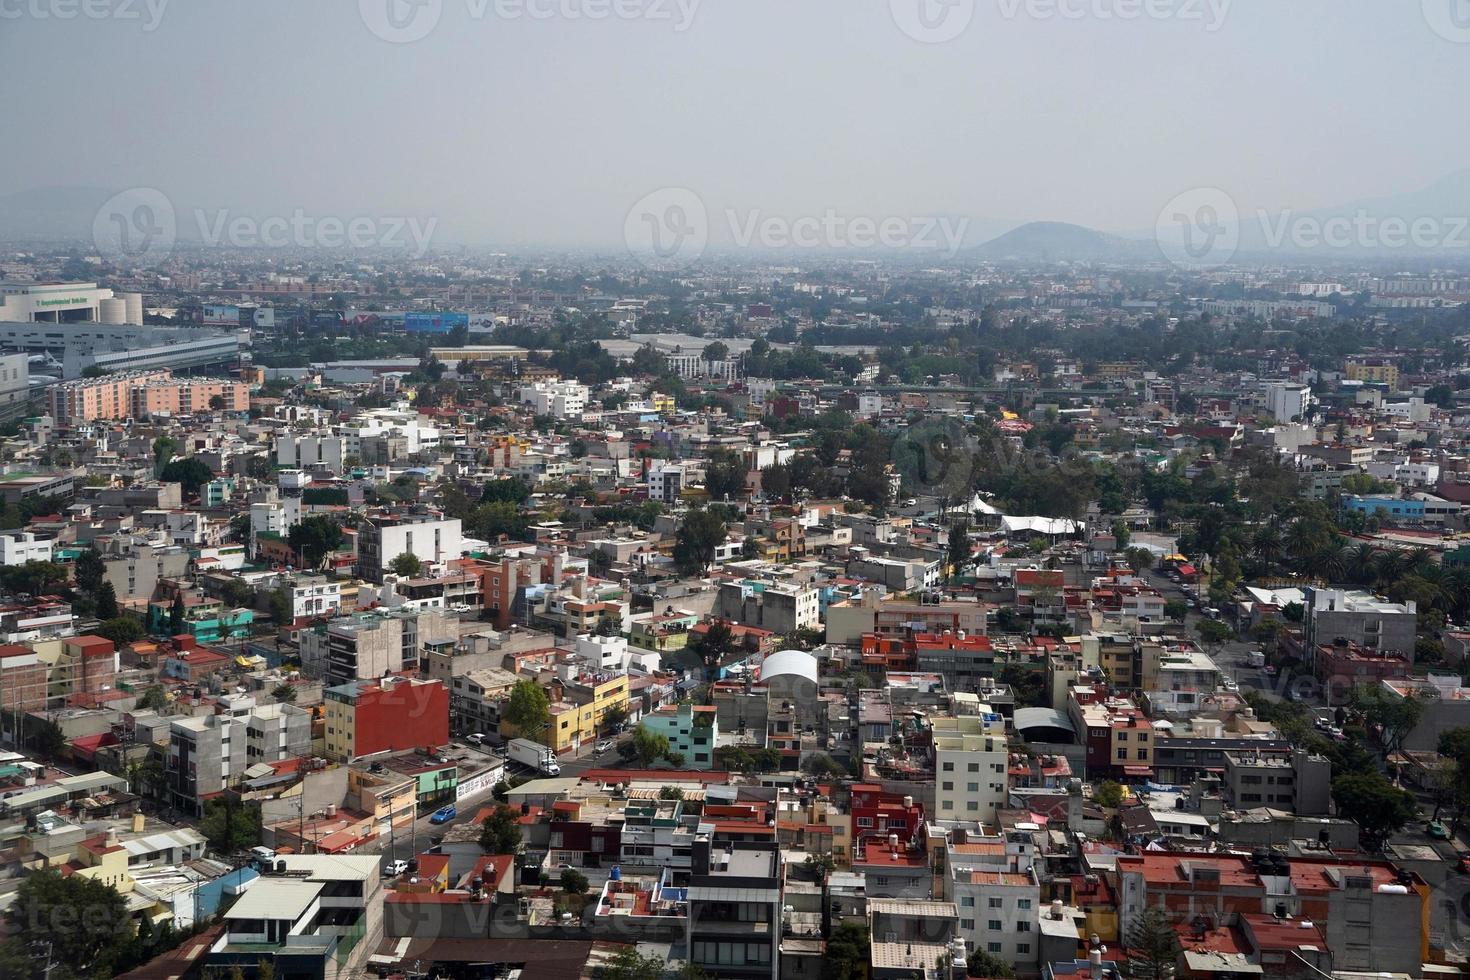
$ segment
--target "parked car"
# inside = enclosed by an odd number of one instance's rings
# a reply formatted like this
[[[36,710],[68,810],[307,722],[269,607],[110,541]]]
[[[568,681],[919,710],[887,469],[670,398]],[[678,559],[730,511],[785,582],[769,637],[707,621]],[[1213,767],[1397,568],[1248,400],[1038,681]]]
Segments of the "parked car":
[[[405,873],[408,869],[408,861],[399,859],[390,861],[385,865],[383,873],[388,877],[395,877]]]
[[[1470,874],[1470,852],[1460,852],[1457,856],[1457,871],[1461,874]]]
[[[595,753],[599,754],[604,753],[613,748],[615,743],[612,739],[601,739],[596,742],[594,746]]]
[[[433,813],[430,818],[430,824],[441,824],[446,823],[454,819],[457,815],[457,808],[452,804],[440,808]]]
[[[1431,838],[1445,840],[1449,839],[1449,834],[1447,829],[1442,822],[1436,820],[1428,823],[1425,828],[1427,833]]]
[[[482,733],[473,733],[466,736],[466,741],[474,745],[483,745],[485,740],[485,735]]]

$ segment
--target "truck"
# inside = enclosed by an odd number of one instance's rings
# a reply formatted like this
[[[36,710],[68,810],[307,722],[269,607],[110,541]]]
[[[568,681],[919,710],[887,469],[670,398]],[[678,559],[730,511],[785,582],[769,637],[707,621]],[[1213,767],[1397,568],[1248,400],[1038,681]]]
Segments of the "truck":
[[[509,759],[536,770],[544,775],[553,776],[559,775],[561,771],[554,752],[546,746],[526,738],[514,738],[507,743],[507,755]]]
[[[1248,666],[1258,668],[1265,666],[1265,655],[1263,651],[1259,650],[1252,650],[1247,653],[1246,661]]]

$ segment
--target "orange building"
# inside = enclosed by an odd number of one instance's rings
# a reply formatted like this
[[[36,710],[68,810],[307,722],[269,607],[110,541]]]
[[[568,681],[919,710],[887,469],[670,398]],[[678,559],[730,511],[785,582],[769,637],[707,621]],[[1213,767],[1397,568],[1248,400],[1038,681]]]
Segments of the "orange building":
[[[219,398],[225,411],[245,411],[249,406],[249,387],[244,382],[228,379],[191,378],[173,378],[169,369],[133,371],[65,382],[49,389],[51,415],[60,424],[101,419],[134,418],[161,414],[179,415],[211,410],[212,399]]]

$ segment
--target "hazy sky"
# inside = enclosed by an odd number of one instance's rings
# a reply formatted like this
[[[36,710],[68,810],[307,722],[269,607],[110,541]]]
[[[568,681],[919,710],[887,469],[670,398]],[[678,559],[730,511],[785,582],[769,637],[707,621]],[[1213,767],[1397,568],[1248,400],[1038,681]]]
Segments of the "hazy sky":
[[[1470,43],[1443,14],[1457,1],[1344,0],[1057,0],[985,0],[973,0],[973,18],[955,39],[929,44],[906,35],[898,21],[950,31],[972,0],[947,11],[938,0],[616,0],[632,18],[588,19],[615,0],[427,0],[420,11],[394,0],[410,32],[437,14],[437,25],[417,42],[383,41],[384,0],[170,0],[153,30],[147,0],[85,0],[117,16],[57,19],[79,0],[0,0],[0,58],[9,149],[0,160],[0,192],[61,185],[158,188],[181,206],[227,207],[256,213],[393,214],[438,218],[438,238],[498,244],[615,244],[630,206],[658,187],[689,187],[719,216],[728,209],[765,215],[968,215],[985,224],[1053,218],[1116,231],[1148,230],[1167,200],[1194,186],[1219,185],[1247,206],[1309,208],[1415,189],[1470,164],[1470,127],[1464,126]],[[551,9],[550,19],[532,19],[517,2]],[[916,3],[932,4],[928,22],[913,17]]]

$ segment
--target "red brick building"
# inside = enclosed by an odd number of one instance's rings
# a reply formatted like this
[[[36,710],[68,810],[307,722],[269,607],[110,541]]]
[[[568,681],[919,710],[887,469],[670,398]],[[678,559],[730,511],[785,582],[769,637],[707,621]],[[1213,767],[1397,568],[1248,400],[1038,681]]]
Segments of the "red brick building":
[[[890,835],[897,835],[900,845],[906,845],[919,831],[924,819],[924,809],[913,797],[885,791],[878,784],[861,783],[851,786],[850,812],[854,843],[865,837],[868,841],[879,839],[886,842]]]

